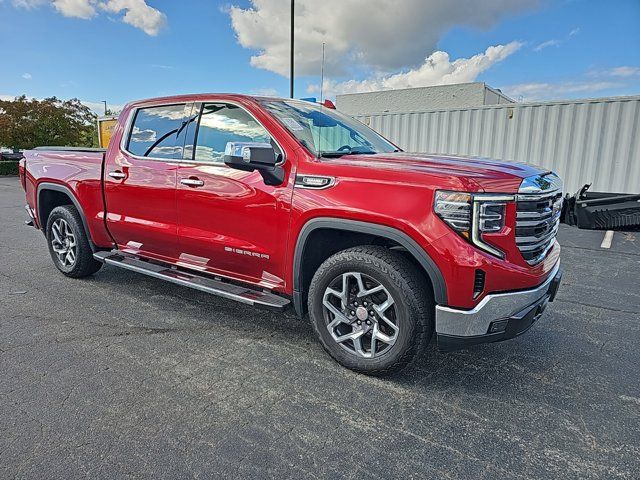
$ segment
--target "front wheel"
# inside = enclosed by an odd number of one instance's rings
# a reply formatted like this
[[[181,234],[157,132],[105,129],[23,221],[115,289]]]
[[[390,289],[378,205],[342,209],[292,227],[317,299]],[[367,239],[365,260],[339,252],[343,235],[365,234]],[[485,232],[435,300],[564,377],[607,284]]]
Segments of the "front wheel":
[[[47,221],[46,236],[51,256],[56,267],[65,275],[74,278],[85,277],[97,272],[103,264],[93,258],[93,253],[80,216],[76,208],[71,205],[64,205],[53,209]]]
[[[424,278],[413,264],[400,253],[379,246],[361,246],[342,251],[330,257],[317,270],[310,285],[308,304],[312,324],[325,350],[342,365],[358,372],[375,375],[387,374],[399,370],[407,365],[430,339],[433,329],[433,305],[432,294]]]

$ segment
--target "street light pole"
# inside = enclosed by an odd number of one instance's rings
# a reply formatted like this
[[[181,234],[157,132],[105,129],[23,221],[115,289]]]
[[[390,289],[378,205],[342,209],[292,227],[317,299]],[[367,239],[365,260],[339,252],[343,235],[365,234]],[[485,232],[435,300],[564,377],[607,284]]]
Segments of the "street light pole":
[[[106,117],[108,109],[107,108],[107,101],[105,100],[101,101],[104,103],[104,114]]]
[[[291,20],[290,43],[290,98],[294,98],[294,6],[295,0],[291,0]]]
[[[325,42],[323,42],[322,45],[322,54],[321,71],[321,75],[320,96],[320,102],[322,105],[323,101],[323,93],[324,73],[325,52]]]

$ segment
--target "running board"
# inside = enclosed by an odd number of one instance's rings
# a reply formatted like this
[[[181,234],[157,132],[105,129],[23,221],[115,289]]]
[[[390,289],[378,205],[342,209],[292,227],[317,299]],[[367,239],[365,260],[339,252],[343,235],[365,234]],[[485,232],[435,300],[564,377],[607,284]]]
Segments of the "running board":
[[[272,293],[253,289],[173,268],[167,265],[163,265],[140,259],[139,257],[115,251],[100,251],[93,254],[96,260],[107,264],[126,269],[166,281],[191,288],[246,304],[280,311],[289,305],[290,300]]]

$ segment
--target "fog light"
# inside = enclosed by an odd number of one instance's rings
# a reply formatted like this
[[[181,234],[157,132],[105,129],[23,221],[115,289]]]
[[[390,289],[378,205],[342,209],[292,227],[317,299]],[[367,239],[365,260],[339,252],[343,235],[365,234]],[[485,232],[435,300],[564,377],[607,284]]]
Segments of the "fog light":
[[[505,331],[508,323],[508,320],[498,320],[500,321],[495,321],[490,324],[488,333],[492,334],[497,333],[501,333]]]

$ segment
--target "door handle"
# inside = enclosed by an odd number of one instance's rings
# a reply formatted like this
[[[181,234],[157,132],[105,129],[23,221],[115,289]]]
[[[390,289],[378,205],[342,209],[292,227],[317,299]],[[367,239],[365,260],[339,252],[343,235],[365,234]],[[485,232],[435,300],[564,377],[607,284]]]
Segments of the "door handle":
[[[204,181],[201,180],[196,178],[184,178],[186,179],[181,179],[180,183],[187,186],[194,187],[204,186]]]
[[[116,170],[116,171],[109,172],[108,174],[111,178],[118,179],[122,179],[126,178],[126,174],[120,171]]]

